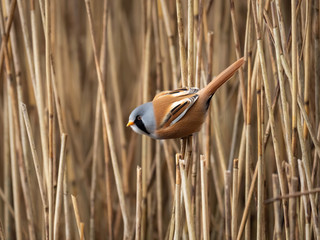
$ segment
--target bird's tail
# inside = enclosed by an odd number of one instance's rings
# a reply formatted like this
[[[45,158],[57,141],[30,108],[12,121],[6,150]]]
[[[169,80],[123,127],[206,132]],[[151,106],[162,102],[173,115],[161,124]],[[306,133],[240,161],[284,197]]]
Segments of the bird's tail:
[[[206,95],[210,96],[214,94],[217,89],[229,79],[230,79],[237,70],[242,66],[244,62],[244,58],[243,57],[239,59],[227,68],[211,81],[203,90],[205,91]]]

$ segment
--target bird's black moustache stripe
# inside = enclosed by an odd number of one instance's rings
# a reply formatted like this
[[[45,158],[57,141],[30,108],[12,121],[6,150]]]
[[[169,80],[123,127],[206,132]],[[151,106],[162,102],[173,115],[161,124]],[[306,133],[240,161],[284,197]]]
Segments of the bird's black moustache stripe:
[[[140,120],[136,119],[135,122],[136,126],[141,130],[147,134],[149,135],[150,134],[147,130],[144,124],[140,118]]]

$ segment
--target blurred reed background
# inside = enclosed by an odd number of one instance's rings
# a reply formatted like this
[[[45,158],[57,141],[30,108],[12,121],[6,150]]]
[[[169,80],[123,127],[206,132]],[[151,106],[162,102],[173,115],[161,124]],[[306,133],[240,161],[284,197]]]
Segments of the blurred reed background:
[[[0,12],[1,45],[0,58],[1,75],[0,84],[0,239],[212,239],[320,239],[320,192],[319,63],[319,0],[294,1],[230,0],[147,1],[49,0],[2,0]],[[230,81],[220,88],[213,98],[208,119],[201,132],[188,139],[185,153],[180,156],[180,140],[155,141],[136,134],[125,127],[130,111],[143,102],[151,100],[158,91],[187,86],[202,87],[227,66],[244,55],[246,63]]]

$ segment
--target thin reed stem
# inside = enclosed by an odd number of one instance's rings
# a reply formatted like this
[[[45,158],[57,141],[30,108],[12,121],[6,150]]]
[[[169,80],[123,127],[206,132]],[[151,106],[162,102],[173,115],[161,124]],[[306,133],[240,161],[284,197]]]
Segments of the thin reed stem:
[[[201,195],[202,215],[202,229],[203,239],[205,240],[209,240],[209,232],[208,213],[208,205],[207,186],[208,182],[207,181],[207,166],[206,168],[207,161],[202,154],[200,157],[201,182]]]
[[[60,218],[62,203],[63,183],[65,175],[65,161],[66,163],[65,154],[67,136],[66,134],[62,134],[61,139],[61,145],[59,163],[58,177],[57,186],[57,191],[55,203],[54,221],[53,238],[54,239],[59,239],[59,228]]]
[[[128,219],[126,206],[125,204],[124,193],[122,185],[122,181],[120,175],[117,159],[115,152],[114,143],[112,132],[110,124],[107,103],[105,95],[104,96],[105,90],[102,81],[102,76],[97,55],[97,51],[93,29],[92,17],[91,8],[89,0],[85,0],[87,13],[89,22],[91,39],[94,55],[96,69],[97,73],[102,105],[104,119],[104,123],[106,127],[111,157],[117,188],[120,204],[123,219],[124,223],[124,233],[125,237],[128,237]]]
[[[232,212],[231,207],[231,185],[232,187],[231,178],[231,173],[230,171],[226,171],[225,174],[225,239],[231,240],[232,238],[231,219]]]
[[[135,235],[135,239],[137,240],[141,239],[141,211],[142,193],[142,171],[140,167],[138,165],[137,170],[137,185],[136,204],[136,216]]]

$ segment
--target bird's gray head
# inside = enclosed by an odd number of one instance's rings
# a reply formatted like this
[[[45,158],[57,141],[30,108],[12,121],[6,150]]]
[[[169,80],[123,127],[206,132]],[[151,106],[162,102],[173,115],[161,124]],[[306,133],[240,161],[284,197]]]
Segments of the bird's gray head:
[[[152,102],[148,102],[146,103],[141,105],[136,108],[131,112],[127,126],[129,126],[136,132],[140,134],[144,134],[153,138],[157,138],[154,134],[155,129],[156,131],[156,124],[154,115],[154,111]]]

